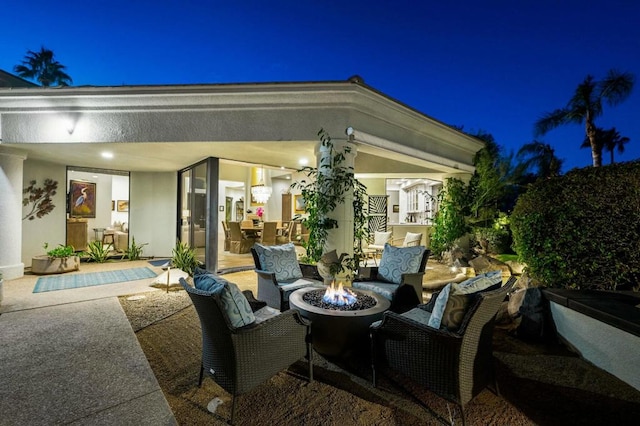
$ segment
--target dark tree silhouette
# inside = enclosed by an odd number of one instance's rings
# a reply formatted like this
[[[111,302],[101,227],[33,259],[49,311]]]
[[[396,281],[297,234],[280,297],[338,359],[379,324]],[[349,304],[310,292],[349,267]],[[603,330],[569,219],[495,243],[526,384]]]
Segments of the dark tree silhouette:
[[[526,169],[536,168],[538,177],[546,178],[560,175],[563,162],[564,161],[556,156],[554,148],[548,144],[538,141],[534,141],[524,145],[519,150],[517,154],[518,160],[522,161],[522,165]]]
[[[635,76],[630,73],[622,73],[611,69],[603,80],[597,81],[589,74],[576,89],[573,96],[565,107],[545,114],[535,123],[534,132],[536,136],[544,135],[551,130],[562,125],[571,124],[585,124],[586,135],[589,141],[592,153],[593,166],[598,167],[602,165],[602,154],[603,144],[597,137],[596,131],[595,118],[603,114],[603,102],[613,107],[625,100],[631,92],[634,84]]]
[[[29,50],[21,64],[14,67],[14,70],[20,77],[36,81],[44,87],[55,86],[68,86],[72,81],[71,77],[65,73],[66,67],[54,59],[54,52],[42,46],[40,51],[36,52]]]
[[[611,164],[615,163],[614,156],[614,152],[617,148],[618,153],[623,153],[625,148],[624,145],[631,141],[629,137],[622,136],[614,127],[608,130],[604,130],[601,128],[596,128],[596,136],[606,151],[610,152]],[[581,148],[590,148],[590,141],[586,137],[581,146]]]

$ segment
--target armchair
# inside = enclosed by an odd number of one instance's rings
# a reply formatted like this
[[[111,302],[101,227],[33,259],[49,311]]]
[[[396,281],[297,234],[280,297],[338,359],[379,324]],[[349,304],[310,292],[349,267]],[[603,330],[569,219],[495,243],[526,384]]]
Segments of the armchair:
[[[391,311],[401,312],[412,308],[422,302],[422,282],[430,251],[423,246],[403,247],[396,247],[386,244],[382,253],[379,267],[361,267],[358,272],[358,276],[352,284],[352,288],[374,291],[391,301]]]
[[[383,365],[402,374],[441,397],[459,406],[463,425],[466,422],[464,407],[491,382],[498,391],[495,380],[492,350],[492,336],[495,316],[506,295],[517,280],[512,276],[505,285],[495,290],[488,289],[484,291],[462,295],[468,300],[466,307],[458,317],[459,323],[452,321],[448,326],[432,327],[430,319],[437,308],[438,295],[434,295],[428,304],[421,305],[403,314],[387,312],[383,315],[383,319],[370,327],[372,353],[373,385],[376,386],[376,373]]]
[[[288,243],[269,247],[257,244],[251,248],[257,276],[257,284],[258,298],[265,301],[268,306],[284,311],[289,310],[289,295],[297,289],[311,286],[321,288],[325,287],[322,281],[312,278],[303,277],[293,243]]]
[[[412,246],[417,246],[421,244],[422,238],[423,233],[417,233],[407,232],[403,238],[393,239],[390,243],[395,246],[407,247]],[[401,244],[399,245],[399,241]]]
[[[205,291],[191,286],[181,277],[180,283],[189,295],[196,309],[202,329],[202,361],[199,376],[199,387],[202,383],[205,371],[224,389],[232,395],[230,423],[235,419],[236,397],[251,390],[303,357],[307,357],[309,372],[309,382],[313,380],[313,369],[309,321],[301,317],[297,310],[281,313],[262,322],[239,327],[234,327],[230,320],[225,307],[225,297],[218,293]],[[252,311],[265,304],[254,299],[250,291],[243,292],[251,307]]]

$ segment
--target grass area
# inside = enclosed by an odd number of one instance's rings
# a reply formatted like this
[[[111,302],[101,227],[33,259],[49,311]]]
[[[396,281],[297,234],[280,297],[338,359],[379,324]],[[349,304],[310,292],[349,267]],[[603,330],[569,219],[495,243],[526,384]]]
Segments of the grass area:
[[[518,255],[516,254],[499,254],[495,256],[495,257],[502,262],[513,261],[513,262],[517,262],[518,260]]]

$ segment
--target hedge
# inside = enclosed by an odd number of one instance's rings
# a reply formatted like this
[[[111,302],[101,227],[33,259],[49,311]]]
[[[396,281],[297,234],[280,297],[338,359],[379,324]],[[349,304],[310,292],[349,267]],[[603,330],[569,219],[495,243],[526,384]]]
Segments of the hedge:
[[[540,180],[533,184],[518,200],[511,216],[511,226],[514,242],[514,248],[521,260],[527,264],[530,275],[549,287],[581,289],[624,290],[637,289],[640,282],[640,160],[595,168],[576,169],[560,177]]]

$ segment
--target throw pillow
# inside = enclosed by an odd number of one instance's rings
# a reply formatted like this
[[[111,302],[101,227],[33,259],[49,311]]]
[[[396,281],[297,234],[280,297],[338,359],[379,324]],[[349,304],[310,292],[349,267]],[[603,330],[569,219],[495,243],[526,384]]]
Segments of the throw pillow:
[[[386,281],[397,284],[401,284],[402,274],[409,273],[415,273],[419,272],[420,267],[425,248],[424,246],[400,247],[396,247],[386,244],[384,248],[378,271],[378,277]]]
[[[502,283],[502,270],[497,270],[484,273],[468,279],[458,284],[458,294],[469,294],[484,290],[485,291],[499,288]]]
[[[261,268],[265,271],[275,273],[276,281],[281,281],[298,279],[303,277],[293,243],[288,243],[283,245],[267,246],[255,243],[254,247],[259,259]]]
[[[443,326],[450,331],[457,331],[461,324],[467,311],[468,306],[473,298],[473,294],[458,293],[460,287],[456,284],[452,284],[452,285],[441,320],[441,326]]]
[[[434,305],[427,325],[433,328],[439,329],[441,325],[442,319],[447,303],[452,284],[447,284],[440,292],[437,297],[436,301]]]
[[[374,238],[373,245],[382,246],[390,241],[392,236],[392,232],[382,232],[376,231],[374,234]]]
[[[403,244],[404,246],[419,245],[422,239],[422,233],[417,233],[407,232],[404,239]]]
[[[227,316],[229,324],[234,328],[242,327],[250,324],[255,321],[255,316],[252,311],[249,302],[239,289],[236,284],[230,282],[219,276],[201,268],[194,269],[194,286],[201,290],[220,295],[220,299],[222,303],[223,313]]]

